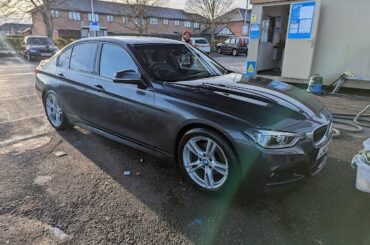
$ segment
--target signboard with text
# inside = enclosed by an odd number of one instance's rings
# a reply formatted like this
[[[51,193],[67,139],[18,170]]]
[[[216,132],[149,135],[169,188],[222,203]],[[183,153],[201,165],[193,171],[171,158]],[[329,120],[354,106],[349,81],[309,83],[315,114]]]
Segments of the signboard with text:
[[[306,3],[302,3],[292,4],[292,12],[291,12],[289,29],[288,38],[291,39],[310,39],[312,35],[312,31],[314,20],[314,16],[316,4],[316,2],[304,2]]]

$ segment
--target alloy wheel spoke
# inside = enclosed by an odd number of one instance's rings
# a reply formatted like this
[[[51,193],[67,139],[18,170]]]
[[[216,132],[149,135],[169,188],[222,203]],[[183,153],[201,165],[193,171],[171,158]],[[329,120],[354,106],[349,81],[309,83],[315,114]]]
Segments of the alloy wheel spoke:
[[[227,175],[228,169],[227,165],[216,161],[215,161],[211,164],[213,165],[213,169],[219,173],[224,176]]]
[[[206,153],[207,151],[208,155],[213,156],[216,149],[217,145],[215,142],[209,139],[208,138],[206,149]]]
[[[203,152],[199,147],[194,140],[190,140],[187,145],[188,149],[194,154],[197,156],[201,156],[203,153]]]
[[[213,188],[214,184],[213,172],[212,169],[208,168],[206,168],[204,173],[204,177],[205,185],[209,188]]]
[[[186,166],[188,173],[192,173],[199,169],[203,167],[202,163],[198,161],[191,163]]]

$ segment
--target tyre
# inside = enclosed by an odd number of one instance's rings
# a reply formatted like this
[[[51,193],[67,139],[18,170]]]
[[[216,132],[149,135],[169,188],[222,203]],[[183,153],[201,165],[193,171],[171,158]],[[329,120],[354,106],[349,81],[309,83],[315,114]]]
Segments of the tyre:
[[[62,130],[71,127],[65,114],[63,110],[60,102],[57,95],[54,91],[48,91],[44,97],[44,106],[46,115],[48,119],[48,120],[53,127],[58,130]]]
[[[218,54],[222,54],[222,50],[219,46],[219,48],[217,48],[217,52]]]
[[[27,53],[27,60],[30,62],[34,61],[33,60],[33,58],[31,54],[29,53]]]
[[[238,56],[238,52],[237,49],[233,49],[232,54],[234,56]]]
[[[185,178],[201,190],[207,192],[219,192],[233,188],[235,189],[239,187],[240,179],[236,157],[233,151],[225,140],[217,134],[207,129],[197,128],[198,129],[193,129],[184,134],[184,135],[180,141],[178,149],[178,163],[181,171]]]

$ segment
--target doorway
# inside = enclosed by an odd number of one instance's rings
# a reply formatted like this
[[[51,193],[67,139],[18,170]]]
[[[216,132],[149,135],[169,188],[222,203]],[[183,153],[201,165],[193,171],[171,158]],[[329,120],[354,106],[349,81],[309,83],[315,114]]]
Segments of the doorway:
[[[290,13],[290,4],[285,5],[265,6],[262,11],[261,26],[261,33],[259,46],[258,53],[258,61],[257,74],[261,75],[276,76],[281,77],[283,64],[285,47],[287,35],[288,25]]]

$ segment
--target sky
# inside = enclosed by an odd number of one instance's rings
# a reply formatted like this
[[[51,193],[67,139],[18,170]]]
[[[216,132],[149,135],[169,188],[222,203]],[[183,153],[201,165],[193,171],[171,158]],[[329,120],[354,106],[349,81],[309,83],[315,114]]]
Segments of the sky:
[[[169,7],[183,9],[184,9],[186,0],[169,0],[168,8]],[[245,8],[246,6],[246,1],[248,0],[233,0],[235,7],[240,7]]]

